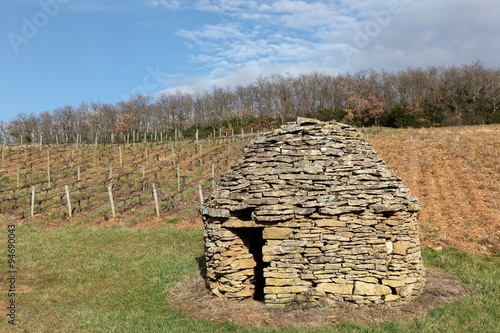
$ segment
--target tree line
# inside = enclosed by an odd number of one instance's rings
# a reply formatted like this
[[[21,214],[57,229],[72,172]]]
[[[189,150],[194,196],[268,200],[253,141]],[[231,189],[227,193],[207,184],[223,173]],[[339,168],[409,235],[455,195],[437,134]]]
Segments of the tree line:
[[[259,78],[245,86],[240,85],[233,88],[214,87],[189,93],[182,92],[164,93],[155,98],[145,95],[133,95],[127,100],[112,104],[85,102],[78,106],[66,106],[37,114],[19,114],[12,122],[0,123],[0,141],[23,143],[88,142],[112,140],[136,139],[161,134],[172,138],[181,132],[184,137],[192,137],[198,129],[203,136],[218,135],[228,131],[239,133],[242,128],[269,129],[300,117],[311,117],[323,120],[335,120],[359,126],[420,127],[470,125],[500,123],[500,70],[488,68],[478,61],[463,66],[414,68],[393,72],[369,70],[362,70],[353,74],[329,75],[317,72],[295,76],[290,74],[276,74]]]

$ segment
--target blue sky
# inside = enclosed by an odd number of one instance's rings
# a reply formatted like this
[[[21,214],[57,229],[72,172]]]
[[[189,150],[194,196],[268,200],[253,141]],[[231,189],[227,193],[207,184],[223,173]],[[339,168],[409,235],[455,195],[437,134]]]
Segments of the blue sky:
[[[1,0],[0,9],[0,121],[10,121],[21,113],[36,114],[68,105],[77,106],[83,102],[115,103],[137,92],[154,96],[166,91],[190,92],[215,86],[228,87],[248,84],[258,77],[278,73],[302,74],[314,71],[331,74],[351,72],[369,68],[396,71],[409,67],[434,65],[439,66],[460,65],[480,60],[488,67],[500,68],[500,2],[496,0],[432,0],[311,1],[196,0],[190,1],[172,0]]]

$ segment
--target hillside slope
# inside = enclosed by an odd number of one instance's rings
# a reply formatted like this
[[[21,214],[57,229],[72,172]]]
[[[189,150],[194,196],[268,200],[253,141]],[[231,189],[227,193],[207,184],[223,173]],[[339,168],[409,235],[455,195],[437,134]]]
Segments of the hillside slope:
[[[212,192],[212,167],[216,180],[233,164],[246,141],[238,139],[222,139],[213,141],[174,143],[169,142],[159,143],[96,146],[5,147],[0,168],[0,226],[13,223],[30,224],[38,228],[52,228],[67,224],[105,227],[118,224],[135,228],[155,228],[173,222],[179,227],[201,227],[201,220],[198,213],[199,201],[198,184],[201,184],[205,198]],[[423,245],[436,248],[455,247],[463,250],[491,254],[500,253],[500,125],[422,129],[367,129],[365,133],[378,152],[419,199],[423,207],[419,217]],[[107,189],[111,184],[114,192],[117,216],[112,218]],[[156,217],[152,195],[152,184],[158,190],[160,217]],[[73,208],[73,217],[68,216],[65,189],[68,185]],[[32,218],[30,200],[33,185],[37,194]],[[47,165],[51,165],[51,183],[48,184]],[[177,184],[177,163],[181,172],[181,183]],[[118,156],[122,151],[122,163]]]
[[[404,179],[414,195],[418,197],[423,207],[419,217],[423,244],[437,248],[456,247],[465,250],[492,254],[500,252],[500,126],[455,127],[427,129],[385,130],[373,135],[368,134],[369,140],[376,148],[379,153],[393,169],[397,175]]]

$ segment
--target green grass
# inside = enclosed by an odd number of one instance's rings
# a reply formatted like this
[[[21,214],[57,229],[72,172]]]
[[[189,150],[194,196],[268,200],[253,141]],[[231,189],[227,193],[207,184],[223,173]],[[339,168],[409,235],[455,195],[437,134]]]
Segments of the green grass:
[[[133,230],[118,226],[102,230],[98,230],[82,226],[68,227],[49,230],[37,230],[27,227],[19,227],[16,233],[18,268],[18,325],[14,328],[8,325],[5,318],[1,318],[0,332],[223,332],[499,332],[497,326],[500,321],[500,266],[498,257],[487,257],[450,250],[439,252],[428,249],[424,251],[425,261],[429,265],[447,270],[465,284],[471,295],[461,300],[455,305],[439,307],[428,315],[409,323],[391,322],[369,328],[354,324],[347,324],[306,330],[293,328],[269,329],[237,326],[230,323],[216,324],[187,316],[169,305],[165,294],[180,280],[198,275],[197,259],[203,254],[202,230],[177,230],[169,227],[153,230]],[[5,264],[7,238],[5,230],[1,230],[0,256]],[[2,293],[1,299],[5,299],[6,294]]]

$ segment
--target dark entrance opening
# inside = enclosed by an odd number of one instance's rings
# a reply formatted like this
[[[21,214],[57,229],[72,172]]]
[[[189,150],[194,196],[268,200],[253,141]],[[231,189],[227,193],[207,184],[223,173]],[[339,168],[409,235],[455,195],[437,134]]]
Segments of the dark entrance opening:
[[[263,238],[263,228],[256,227],[252,228],[234,228],[233,230],[241,239],[252,255],[257,265],[254,268],[254,278],[253,282],[255,289],[253,299],[260,301],[264,301],[264,291],[265,283],[264,272],[264,268],[268,266],[268,263],[264,263],[263,258],[262,249],[265,244],[265,240]]]

